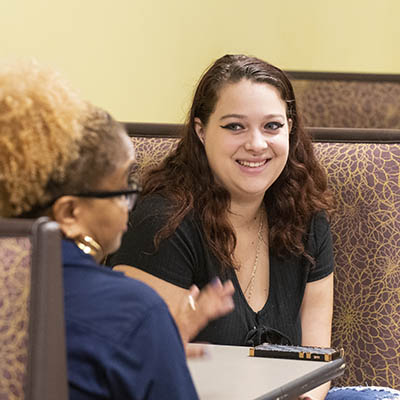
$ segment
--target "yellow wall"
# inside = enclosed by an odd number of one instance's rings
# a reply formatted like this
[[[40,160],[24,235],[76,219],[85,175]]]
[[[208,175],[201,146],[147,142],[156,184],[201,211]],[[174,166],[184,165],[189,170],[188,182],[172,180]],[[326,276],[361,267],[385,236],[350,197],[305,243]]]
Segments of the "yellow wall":
[[[127,121],[182,122],[196,81],[207,65],[222,54],[242,52],[263,58],[285,69],[300,70],[383,73],[400,73],[400,25],[398,21],[400,10],[400,0],[288,0],[284,1],[252,0],[0,0],[0,58],[31,56],[62,71],[73,84],[80,89],[85,98],[107,109],[118,119]]]

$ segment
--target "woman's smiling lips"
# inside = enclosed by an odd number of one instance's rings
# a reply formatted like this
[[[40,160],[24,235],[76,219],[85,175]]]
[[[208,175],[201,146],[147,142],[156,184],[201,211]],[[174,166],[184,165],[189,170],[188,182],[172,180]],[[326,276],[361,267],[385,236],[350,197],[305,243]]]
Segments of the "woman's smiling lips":
[[[236,160],[236,161],[241,167],[250,168],[252,169],[261,167],[265,165],[266,165],[269,160],[270,159],[264,159],[260,160],[254,160],[250,161],[244,160]]]

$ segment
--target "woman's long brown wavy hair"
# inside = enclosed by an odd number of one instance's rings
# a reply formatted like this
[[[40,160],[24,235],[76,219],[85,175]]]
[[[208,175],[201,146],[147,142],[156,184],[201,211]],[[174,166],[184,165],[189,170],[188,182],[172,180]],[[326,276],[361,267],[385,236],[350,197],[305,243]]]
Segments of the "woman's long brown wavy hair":
[[[209,166],[204,147],[194,130],[194,121],[197,116],[205,127],[215,108],[221,88],[225,85],[247,79],[253,82],[269,84],[278,89],[287,106],[287,118],[292,120],[292,129],[289,136],[289,154],[287,163],[280,176],[266,192],[264,202],[268,214],[270,247],[278,257],[289,253],[308,257],[303,241],[312,217],[316,212],[323,210],[329,214],[333,207],[332,197],[327,188],[326,174],[318,162],[314,154],[311,139],[302,126],[298,113],[293,88],[285,73],[278,68],[260,59],[243,55],[225,55],[216,61],[202,76],[195,92],[193,102],[178,147],[158,167],[148,172],[144,177],[144,195],[158,193],[171,201],[167,222],[155,236],[155,245],[172,234],[188,213],[192,211],[200,218],[206,239],[212,251],[224,267],[237,267],[234,257],[236,238],[233,228],[228,219],[228,211],[230,207],[230,193],[216,182]]]

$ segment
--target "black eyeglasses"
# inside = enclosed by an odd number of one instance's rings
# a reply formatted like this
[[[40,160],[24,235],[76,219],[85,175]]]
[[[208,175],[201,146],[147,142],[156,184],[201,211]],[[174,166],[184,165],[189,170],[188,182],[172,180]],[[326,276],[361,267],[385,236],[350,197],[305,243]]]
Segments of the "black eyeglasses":
[[[135,181],[128,182],[128,189],[119,191],[94,191],[78,193],[71,194],[67,193],[60,195],[48,202],[42,205],[34,207],[29,211],[20,215],[20,217],[29,218],[35,218],[38,216],[54,204],[59,198],[67,195],[86,198],[100,198],[102,199],[116,197],[121,197],[125,199],[127,206],[129,212],[134,208],[139,194],[142,190],[141,186]]]
[[[124,198],[127,204],[128,211],[131,211],[134,207],[138,198],[139,194],[142,190],[141,186],[133,181],[129,183],[127,190],[115,191],[95,191],[72,194],[77,197],[92,198],[100,198],[102,199],[116,197],[120,197]]]

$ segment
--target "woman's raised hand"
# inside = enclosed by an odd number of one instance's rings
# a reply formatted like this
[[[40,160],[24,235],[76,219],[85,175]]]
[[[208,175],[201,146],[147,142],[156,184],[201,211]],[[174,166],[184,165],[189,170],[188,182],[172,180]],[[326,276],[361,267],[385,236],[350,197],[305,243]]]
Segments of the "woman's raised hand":
[[[189,341],[195,337],[200,330],[206,326],[208,322],[224,315],[232,311],[234,307],[232,296],[234,292],[234,288],[231,281],[221,282],[219,278],[215,278],[206,286],[200,291],[196,285],[192,285],[187,296],[183,297],[177,309],[173,314],[181,335],[184,344],[187,351],[188,356],[202,355],[203,353],[199,347],[195,347],[196,351],[192,351],[191,347],[186,346]]]

